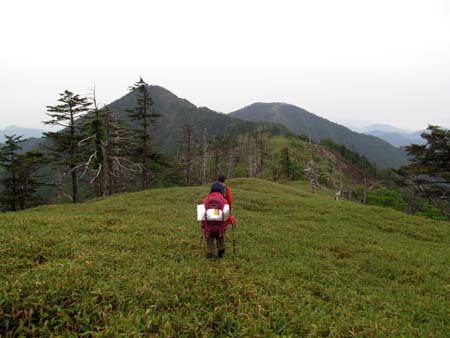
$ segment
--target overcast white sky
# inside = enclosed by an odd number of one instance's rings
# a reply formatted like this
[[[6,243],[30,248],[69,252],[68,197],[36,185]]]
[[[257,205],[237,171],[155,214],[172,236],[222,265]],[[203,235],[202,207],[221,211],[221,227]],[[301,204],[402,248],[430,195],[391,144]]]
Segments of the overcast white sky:
[[[0,10],[0,128],[13,124],[29,127],[42,127],[40,122],[46,119],[44,106],[55,104],[59,93],[66,89],[86,94],[95,81],[98,97],[102,103],[108,103],[126,94],[127,88],[141,76],[151,84],[158,84],[198,105],[227,113],[257,101],[280,101],[294,104],[333,121],[350,124],[387,123],[408,129],[423,129],[429,123],[450,127],[450,0],[326,0],[290,1],[238,0],[144,1],[54,0],[24,1],[2,1]]]

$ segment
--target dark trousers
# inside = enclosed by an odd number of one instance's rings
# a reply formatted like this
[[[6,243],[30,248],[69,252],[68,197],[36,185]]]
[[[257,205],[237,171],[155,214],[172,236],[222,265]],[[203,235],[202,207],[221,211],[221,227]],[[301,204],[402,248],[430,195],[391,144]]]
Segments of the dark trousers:
[[[217,243],[217,249],[220,250],[224,250],[225,248],[225,241],[224,237],[220,237],[217,235],[212,235],[211,233],[209,237],[206,237],[205,235],[205,239],[207,247],[207,252],[208,254],[212,254],[214,253],[215,245],[215,240]]]

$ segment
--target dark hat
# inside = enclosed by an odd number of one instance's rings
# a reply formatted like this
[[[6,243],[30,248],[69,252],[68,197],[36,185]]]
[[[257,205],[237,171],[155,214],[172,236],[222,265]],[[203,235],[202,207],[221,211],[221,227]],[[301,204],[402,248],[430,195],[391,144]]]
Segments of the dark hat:
[[[224,195],[224,189],[223,185],[219,182],[214,182],[211,187],[210,192],[210,193],[217,192],[222,193],[220,194]]]

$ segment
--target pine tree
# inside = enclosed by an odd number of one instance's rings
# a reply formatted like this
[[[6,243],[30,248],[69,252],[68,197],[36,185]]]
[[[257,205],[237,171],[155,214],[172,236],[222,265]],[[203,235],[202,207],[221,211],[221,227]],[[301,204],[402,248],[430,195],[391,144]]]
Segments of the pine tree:
[[[152,129],[156,120],[160,115],[156,114],[151,108],[154,102],[148,92],[148,85],[141,77],[140,80],[130,87],[130,90],[136,94],[136,107],[127,110],[130,119],[137,122],[137,126],[134,130],[134,139],[136,147],[134,156],[135,158],[135,162],[141,166],[141,171],[142,189],[144,190],[150,187],[152,163],[152,158],[156,155],[153,150],[152,143],[153,140]]]
[[[78,199],[78,169],[84,164],[82,154],[79,150],[79,143],[82,139],[82,123],[77,120],[85,114],[89,109],[91,103],[85,98],[66,90],[65,92],[60,94],[60,98],[58,100],[59,104],[54,106],[47,106],[48,115],[51,119],[43,124],[63,127],[63,130],[56,132],[48,132],[44,135],[54,143],[50,149],[52,156],[52,162],[58,167],[65,168],[61,171],[63,176],[68,173],[71,177],[71,195],[69,197],[73,203],[77,203]]]
[[[287,179],[290,180],[292,175],[292,165],[290,153],[288,147],[284,147],[281,151],[281,156],[280,163],[282,167],[284,172],[285,172],[286,176]]]
[[[18,200],[20,209],[22,210],[39,202],[39,198],[36,194],[38,187],[45,185],[35,174],[48,162],[45,156],[41,151],[33,150],[19,156],[18,175],[18,181],[19,185],[18,194]]]
[[[441,200],[450,201],[450,189],[448,188],[450,184],[450,131],[437,126],[430,125],[427,129],[428,131],[421,134],[427,143],[423,145],[414,144],[405,148],[410,157],[411,164],[401,168],[398,172],[405,180],[406,184],[413,187],[420,195],[430,199],[437,198]]]
[[[10,135],[5,135],[6,140],[4,146],[0,150],[0,166],[5,167],[5,174],[2,182],[4,189],[0,199],[2,203],[7,206],[7,210],[16,211],[19,206],[19,182],[18,178],[19,164],[19,152],[22,148],[19,144],[25,141],[22,136]]]

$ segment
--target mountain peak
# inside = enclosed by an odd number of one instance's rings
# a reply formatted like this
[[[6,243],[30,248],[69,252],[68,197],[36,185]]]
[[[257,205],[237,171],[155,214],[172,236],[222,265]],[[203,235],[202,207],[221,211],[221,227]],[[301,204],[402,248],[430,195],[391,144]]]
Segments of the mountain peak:
[[[282,124],[295,133],[306,135],[311,137],[317,141],[326,138],[330,138],[339,144],[341,144],[364,155],[371,161],[375,163],[381,168],[392,167],[397,167],[406,163],[406,159],[403,153],[398,149],[386,142],[376,137],[356,133],[345,127],[309,112],[304,109],[294,105],[290,104],[276,102],[272,103],[263,103],[259,102],[248,106],[244,108],[231,113],[228,115],[245,120],[255,122],[263,121]]]

